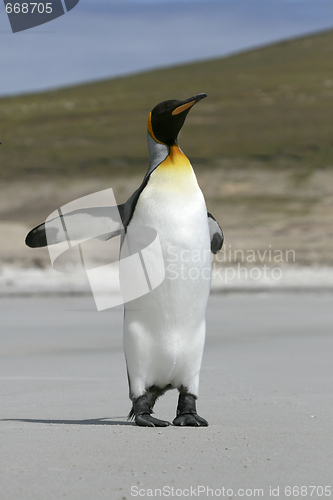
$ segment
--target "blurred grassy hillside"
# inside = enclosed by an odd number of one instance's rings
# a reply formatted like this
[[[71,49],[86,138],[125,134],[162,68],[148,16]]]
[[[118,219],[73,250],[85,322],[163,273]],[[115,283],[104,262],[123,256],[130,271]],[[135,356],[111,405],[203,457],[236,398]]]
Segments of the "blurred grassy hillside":
[[[0,99],[0,180],[0,220],[30,225],[40,223],[58,206],[79,196],[107,187],[113,187],[119,203],[128,197],[139,183],[147,168],[146,119],[151,108],[160,101],[172,98],[185,98],[204,91],[209,97],[198,104],[189,115],[179,138],[179,143],[194,165],[209,208],[219,219],[226,232],[227,243],[244,248],[265,248],[271,245],[282,248],[295,247],[299,263],[332,264],[333,222],[332,180],[333,176],[333,31],[285,42],[226,58],[176,67],[38,94]]]

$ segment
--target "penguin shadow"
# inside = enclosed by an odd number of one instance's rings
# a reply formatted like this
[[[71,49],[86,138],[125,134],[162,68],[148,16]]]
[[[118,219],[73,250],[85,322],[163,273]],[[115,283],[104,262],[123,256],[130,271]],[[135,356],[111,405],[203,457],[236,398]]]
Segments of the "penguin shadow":
[[[0,422],[4,422],[8,421],[12,422],[33,423],[40,424],[42,423],[47,424],[70,425],[98,425],[121,426],[136,426],[135,422],[131,422],[126,420],[114,420],[111,418],[98,418],[94,419],[74,420],[66,420],[44,419],[0,419]],[[126,418],[124,417],[112,417],[115,418]]]

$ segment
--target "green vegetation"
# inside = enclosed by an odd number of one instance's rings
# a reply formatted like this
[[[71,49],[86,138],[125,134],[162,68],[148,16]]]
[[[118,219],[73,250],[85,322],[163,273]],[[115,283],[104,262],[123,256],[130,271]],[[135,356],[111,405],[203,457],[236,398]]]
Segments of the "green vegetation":
[[[199,168],[220,166],[221,160],[230,159],[250,163],[254,161],[262,163],[267,167],[282,168],[297,164],[299,177],[310,175],[314,169],[333,167],[333,31],[286,42],[226,58],[176,67],[39,94],[0,99],[1,128],[0,175],[3,179],[32,178],[37,174],[51,178],[55,176],[83,176],[131,174],[139,167],[144,173],[147,163],[145,119],[152,107],[160,101],[171,98],[184,98],[199,92],[207,92],[208,98],[200,103],[189,116],[180,138],[181,146]]]

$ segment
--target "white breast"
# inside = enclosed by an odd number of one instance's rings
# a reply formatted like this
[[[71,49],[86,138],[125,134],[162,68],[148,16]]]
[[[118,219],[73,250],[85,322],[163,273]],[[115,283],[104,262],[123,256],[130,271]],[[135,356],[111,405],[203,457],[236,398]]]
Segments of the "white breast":
[[[210,286],[210,241],[206,207],[203,195],[198,185],[193,171],[189,174],[176,177],[157,168],[152,174],[146,187],[140,195],[130,226],[146,226],[154,228],[158,234],[165,262],[166,277],[162,284],[147,295],[125,305],[124,344],[132,392],[138,393],[150,385],[164,386],[170,383],[174,385],[187,379],[193,384],[200,367],[205,335],[205,315]],[[197,387],[192,387],[193,394],[197,391]]]

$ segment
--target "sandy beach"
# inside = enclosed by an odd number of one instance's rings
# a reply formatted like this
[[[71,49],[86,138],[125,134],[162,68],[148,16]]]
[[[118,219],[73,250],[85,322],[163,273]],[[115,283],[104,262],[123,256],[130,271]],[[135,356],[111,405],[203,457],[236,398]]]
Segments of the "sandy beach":
[[[198,410],[210,423],[209,428],[138,428],[125,418],[131,406],[127,394],[126,368],[122,348],[122,308],[97,313],[92,297],[1,298],[1,358],[0,379],[2,399],[1,422],[0,495],[2,500],[114,499],[179,497],[224,498],[253,497],[264,498],[297,498],[303,491],[303,498],[330,498],[333,459],[332,394],[332,293],[248,293],[211,296],[207,316],[207,339],[203,362]],[[156,404],[156,417],[173,420],[178,394],[172,390]]]

